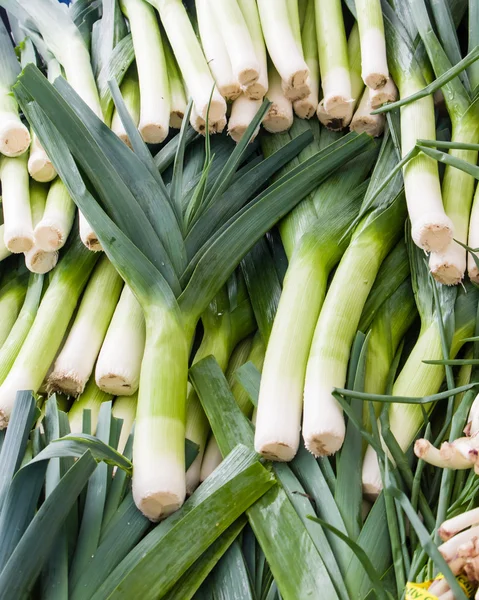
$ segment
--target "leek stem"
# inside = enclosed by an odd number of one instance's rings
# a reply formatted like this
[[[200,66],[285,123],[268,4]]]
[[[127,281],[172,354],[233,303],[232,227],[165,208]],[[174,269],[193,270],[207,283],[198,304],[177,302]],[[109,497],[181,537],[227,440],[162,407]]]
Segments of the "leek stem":
[[[308,119],[312,118],[317,111],[319,100],[320,75],[319,70],[319,63],[314,8],[314,0],[308,0],[304,24],[302,30],[302,43],[305,60],[308,66],[310,75],[310,93],[305,98],[296,100],[293,105],[295,113],[298,117]]]
[[[377,118],[384,115],[379,114],[371,114],[372,109],[370,88],[367,87],[364,91],[359,105],[354,114],[350,124],[350,130],[359,134],[364,132],[374,137],[382,135],[385,125],[385,118]]]
[[[61,249],[65,244],[72,227],[75,215],[75,206],[66,188],[61,180],[58,178],[51,184],[48,194],[44,211],[42,217],[36,225],[34,231],[35,243],[46,252],[50,252]]]
[[[398,97],[398,91],[396,86],[392,78],[390,77],[387,83],[382,88],[375,90],[371,90],[369,95],[372,109],[376,109],[387,103],[395,102]]]
[[[4,157],[0,159],[0,176],[2,187],[2,201],[4,221],[4,242],[8,250],[14,253],[19,253],[29,251],[34,243],[32,219],[30,206],[29,177],[27,166],[27,154],[14,158]]]
[[[251,122],[254,118],[261,106],[262,102],[261,100],[253,100],[249,98],[244,94],[242,94],[232,103],[231,113],[228,124],[228,133],[237,144],[242,138]],[[250,140],[253,141],[259,132],[260,127],[259,124]]]
[[[161,34],[154,9],[143,0],[120,0],[121,9],[129,20],[133,42],[138,73],[140,92],[140,117],[138,129],[145,142],[154,144],[163,142],[169,131],[170,109],[170,93],[168,76]]]
[[[380,0],[355,0],[356,4],[356,10],[360,35],[361,46],[362,78],[366,86],[372,89],[380,89],[387,83],[389,76],[386,53],[386,46],[384,32],[384,26],[381,7]]]
[[[472,248],[479,248],[479,186],[477,186],[474,196],[471,212],[468,237],[468,245]],[[473,254],[468,253],[467,262],[468,260],[468,273],[471,280],[479,284],[479,268],[476,264],[472,255]]]
[[[291,101],[286,97],[284,93],[280,76],[272,63],[269,63],[268,70],[268,77],[269,83],[268,98],[272,103],[263,121],[264,128],[271,133],[278,133],[289,130],[293,123],[293,110]]]
[[[71,434],[82,433],[83,429],[83,414],[84,410],[90,410],[91,426],[91,434],[95,435],[98,422],[98,418],[101,406],[105,402],[113,400],[113,396],[102,391],[96,386],[94,377],[90,377],[82,393],[73,402],[68,413]]]
[[[95,369],[95,377],[98,387],[104,391],[114,395],[130,395],[138,390],[142,358],[145,344],[145,323],[142,308],[128,286],[125,285],[114,313],[100,351]]]
[[[46,252],[35,243],[25,254],[25,264],[30,271],[35,273],[42,274],[49,272],[56,266],[58,259],[58,252],[54,251]],[[39,223],[44,213],[48,191],[46,186],[33,180],[30,189],[30,199],[32,222],[34,227]]]
[[[17,319],[23,305],[27,290],[27,279],[25,275],[21,275],[16,277],[11,281],[5,284],[0,290],[0,313],[3,317],[0,321],[0,346],[2,348],[10,333]]]
[[[122,96],[129,114],[137,127],[140,119],[140,91],[137,72],[130,68],[128,72],[125,76],[121,84],[120,89]],[[131,148],[130,140],[116,108],[115,108],[112,115],[111,127],[112,131],[127,145]]]
[[[48,182],[53,180],[56,176],[56,172],[50,160],[34,132],[32,130],[31,135],[31,139],[30,152],[28,162],[28,172],[33,179],[40,182]]]
[[[82,393],[90,377],[108,327],[119,298],[123,281],[107,258],[103,256],[95,269],[86,289],[72,327],[62,349],[55,362],[53,370],[48,379],[48,388],[53,392],[61,392],[75,397]],[[101,297],[101,303],[97,302]]]
[[[14,97],[9,88],[0,83],[0,152],[4,155],[10,157],[16,157],[21,155],[26,152],[30,144],[30,134],[27,128],[21,121],[18,112],[18,107]]]
[[[127,442],[131,433],[136,416],[137,403],[138,399],[138,394],[136,393],[130,396],[122,396],[117,398],[113,404],[112,415],[116,418],[123,420],[120,437],[117,448],[119,453],[123,453]]]
[[[238,4],[242,12],[251,36],[255,51],[256,57],[259,63],[259,76],[257,81],[249,85],[243,90],[246,96],[253,100],[262,100],[267,93],[268,89],[268,80],[267,57],[266,49],[257,4],[255,0],[238,0]]]
[[[187,110],[187,102],[183,83],[179,69],[172,51],[168,42],[164,41],[164,49],[170,85],[170,128],[176,129],[180,129],[185,114]]]

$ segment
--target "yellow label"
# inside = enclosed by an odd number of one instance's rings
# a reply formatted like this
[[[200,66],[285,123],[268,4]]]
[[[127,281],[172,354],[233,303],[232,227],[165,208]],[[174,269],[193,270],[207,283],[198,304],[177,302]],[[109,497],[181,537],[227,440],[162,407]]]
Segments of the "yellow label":
[[[416,583],[408,582],[406,585],[406,593],[405,600],[438,600],[434,594],[427,592],[433,582],[444,579],[443,574],[438,574],[435,580],[431,580],[423,583]],[[465,576],[461,575],[455,578],[464,592],[469,599],[473,598],[476,588]]]

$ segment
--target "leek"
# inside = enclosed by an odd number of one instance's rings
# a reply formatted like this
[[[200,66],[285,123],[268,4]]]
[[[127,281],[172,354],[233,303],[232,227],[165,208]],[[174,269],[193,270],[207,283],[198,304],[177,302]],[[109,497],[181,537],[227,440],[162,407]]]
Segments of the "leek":
[[[120,87],[121,93],[131,118],[137,127],[140,119],[140,92],[137,73],[131,68],[125,76]],[[115,109],[112,116],[111,129],[124,143],[131,147],[130,141],[120,117],[117,111]]]
[[[241,94],[241,87],[238,79],[234,76],[230,58],[226,49],[225,43],[221,34],[219,24],[215,21],[213,8],[210,4],[209,0],[195,0],[196,11],[201,41],[205,55],[207,61],[219,91],[222,96],[228,101],[233,101]]]
[[[14,83],[20,71],[20,66],[17,59],[10,36],[2,20],[0,23],[0,151],[4,156],[14,157],[23,154],[28,148],[30,144],[30,135],[28,130],[21,121],[18,112],[18,105],[11,93],[11,87]]]
[[[136,393],[130,396],[123,396],[116,399],[113,405],[112,415],[118,419],[122,419],[123,422],[119,441],[117,446],[118,452],[123,453],[132,430],[136,415],[138,395]]]
[[[51,162],[45,152],[38,139],[32,131],[31,138],[30,152],[28,162],[28,170],[31,177],[35,180],[41,182],[48,182],[53,180],[56,176],[56,172]]]
[[[229,134],[235,142],[239,142],[246,132],[249,125],[254,118],[261,106],[261,101],[248,98],[245,94],[242,94],[233,102],[230,117],[228,123],[228,132]],[[259,132],[260,127],[258,125],[251,139],[252,142]]]
[[[384,25],[380,0],[355,0],[361,45],[362,78],[366,86],[372,89],[379,89],[384,87],[388,81],[389,75],[386,53],[386,45],[384,31]]]
[[[304,98],[294,101],[293,105],[295,114],[299,117],[309,119],[315,115],[318,107],[319,99],[319,88],[320,84],[319,63],[317,41],[315,25],[314,0],[308,0],[304,24],[302,30],[302,43],[305,59],[309,69],[310,87],[310,93]]]
[[[17,391],[24,389],[38,391],[59,348],[81,293],[96,261],[96,255],[89,252],[75,235],[55,270],[47,290],[44,295],[34,321],[16,358],[8,374],[0,387],[0,426],[3,428],[7,426]]]
[[[50,186],[47,197],[44,211],[42,216],[35,226],[34,232],[35,244],[40,248],[46,252],[52,252],[61,249],[65,244],[72,227],[75,215],[75,206],[69,194],[61,180],[58,177]]]
[[[243,14],[237,0],[224,0],[221,2],[214,2],[214,0],[209,0],[211,8],[213,8],[212,15],[216,22],[217,27],[221,34],[230,60],[234,78],[241,86],[246,88],[255,83],[259,79],[260,73],[260,65],[252,38]]]
[[[164,44],[164,49],[170,86],[170,128],[176,129],[180,129],[185,114],[187,109],[187,104],[184,86],[178,66],[169,44],[166,40]]]
[[[468,237],[468,243],[470,247],[475,249],[479,247],[479,186],[477,186],[474,196],[472,205]],[[477,284],[479,281],[479,268],[474,260],[473,254],[469,253],[468,258],[468,273],[471,280]]]
[[[200,45],[181,0],[148,0],[159,12],[161,21],[166,31],[170,43],[190,96],[193,100],[199,117],[206,121],[207,112],[212,123],[222,120],[225,116],[226,108],[225,102],[216,88]]]
[[[122,280],[106,256],[103,256],[96,267],[86,289],[71,329],[60,353],[55,361],[54,367],[48,378],[48,387],[51,392],[61,392],[75,397],[82,393],[92,371],[121,292]],[[97,301],[101,297],[101,304]]]
[[[366,88],[363,93],[358,107],[354,114],[350,124],[350,130],[359,133],[364,132],[374,137],[382,135],[385,125],[385,116],[381,114],[371,114],[372,109],[370,88]]]
[[[125,285],[122,292],[109,326],[99,354],[95,369],[95,379],[99,389],[114,395],[130,395],[138,390],[142,358],[145,344],[145,322],[142,308],[127,285]]]
[[[0,289],[0,313],[2,316],[0,323],[0,348],[5,343],[16,321],[22,307],[26,295],[28,278],[25,274],[18,273],[9,281],[4,284]]]
[[[68,418],[71,433],[83,433],[83,427],[84,411],[88,410],[90,414],[91,426],[91,434],[94,435],[96,431],[98,422],[98,418],[102,404],[112,400],[113,396],[102,391],[96,386],[94,378],[90,377],[84,389],[79,396],[75,398],[68,412]]]
[[[440,251],[446,248],[453,236],[453,223],[445,213],[441,193],[437,162],[421,153],[408,162],[403,169],[404,184],[408,211],[412,226],[412,238],[419,247],[427,251]],[[385,12],[386,39],[391,72],[398,87],[401,99],[425,88],[425,82],[418,56],[414,52],[406,31],[400,31],[401,25],[389,12]],[[436,135],[435,119],[433,98],[428,96],[401,107],[400,111],[401,121],[401,146],[403,158],[414,148],[417,139],[435,139]]]
[[[283,90],[280,75],[276,70],[274,65],[270,62],[268,66],[268,78],[269,82],[268,99],[272,103],[263,121],[263,125],[266,130],[271,133],[277,133],[286,131],[293,125],[293,109],[291,101],[287,98]]]
[[[163,44],[159,27],[154,9],[143,0],[121,0],[120,5],[129,22],[133,41],[140,89],[140,116],[138,128],[145,143],[162,143],[169,133],[170,109],[170,94],[169,83]]]
[[[349,69],[348,52],[347,43],[340,0],[315,0],[316,28],[318,43],[319,61],[323,94],[323,106],[326,113],[332,118],[341,120],[346,125],[351,121],[355,98],[352,97],[351,79]]]
[[[255,51],[256,57],[259,63],[259,76],[257,81],[249,85],[243,90],[245,95],[252,100],[261,100],[266,96],[268,89],[267,54],[257,4],[255,0],[238,0],[238,4],[242,12],[251,36]]]
[[[304,59],[302,48],[298,45],[297,40],[289,19],[287,0],[257,0],[258,8],[265,41],[268,52],[275,69],[287,88],[300,89],[306,85],[309,75],[308,65]],[[268,77],[272,86],[271,77],[268,72]]]
[[[0,178],[2,186],[2,202],[4,222],[4,242],[7,249],[14,253],[26,252],[32,248],[34,241],[32,219],[30,204],[29,179],[27,167],[27,154],[14,158],[0,157]]]
[[[370,90],[369,95],[370,100],[372,109],[376,109],[386,103],[391,103],[396,101],[398,97],[398,91],[396,86],[392,78],[389,78],[387,82],[384,87],[374,90]]]
[[[25,263],[28,269],[34,273],[43,274],[49,272],[56,266],[58,259],[58,253],[56,250],[50,251],[46,251],[39,247],[37,243],[34,244],[25,254]],[[40,221],[44,214],[48,191],[45,185],[33,181],[30,187],[30,202],[32,221],[34,228]]]

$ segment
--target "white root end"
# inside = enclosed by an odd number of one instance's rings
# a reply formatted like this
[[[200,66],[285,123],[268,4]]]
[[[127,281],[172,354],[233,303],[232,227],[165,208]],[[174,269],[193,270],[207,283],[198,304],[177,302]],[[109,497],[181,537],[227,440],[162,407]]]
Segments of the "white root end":
[[[309,76],[307,80],[302,86],[296,88],[288,86],[282,81],[282,86],[283,92],[288,99],[292,102],[303,99],[307,97],[311,94],[312,91],[311,80]]]
[[[346,127],[347,125],[346,119],[339,119],[330,115],[326,112],[324,108],[324,103],[322,99],[318,105],[317,111],[317,115],[320,122],[327,128],[332,131],[340,131]]]
[[[233,104],[232,106],[230,118],[228,124],[228,132],[235,142],[239,142],[245,133],[248,127],[260,108],[261,104],[261,100],[251,100],[242,94]],[[259,132],[259,125],[253,135],[251,141],[254,140]]]
[[[170,112],[170,123],[169,121],[170,128],[175,129],[180,129],[181,127],[184,116],[184,112],[178,110]]]
[[[10,252],[18,254],[27,252],[34,246],[34,240],[33,232],[28,228],[19,227],[9,228],[6,227],[4,231],[4,242],[6,247]]]
[[[252,100],[263,100],[264,96],[266,96],[268,91],[267,78],[266,79],[266,86],[264,82],[258,81],[251,85],[243,89],[243,91],[246,97]]]
[[[80,237],[84,245],[91,251],[97,252],[103,250],[100,242],[98,238],[91,227],[86,220],[80,211],[79,215],[79,219]]]
[[[364,496],[373,501],[379,496],[383,488],[382,480],[377,455],[372,447],[368,445],[364,458],[362,470],[362,487]]]
[[[331,117],[345,120],[348,125],[352,117],[355,100],[351,96],[351,86],[349,70],[339,67],[330,70],[322,79],[322,84],[324,97],[323,99],[324,109]]]
[[[55,251],[51,252],[47,252],[40,248],[35,246],[33,246],[29,251],[25,253],[25,263],[27,267],[31,272],[39,274],[44,274],[51,271],[56,265],[58,261],[58,252]]]
[[[389,74],[386,55],[386,46],[383,32],[376,28],[371,28],[361,34],[361,51],[362,77],[365,85],[372,89],[379,89],[385,86],[389,78]]]
[[[302,119],[311,119],[315,115],[318,108],[318,101],[317,94],[310,93],[305,99],[295,101],[293,105],[294,111],[297,116]]]
[[[466,251],[458,244],[454,241],[450,242],[445,251],[438,253],[431,253],[429,261],[429,267],[435,279],[441,283],[447,285],[456,285],[460,283],[464,277],[466,266]]]
[[[96,371],[96,383],[100,390],[115,396],[129,396],[137,391],[138,385],[134,384],[128,374],[122,375],[116,372],[105,373],[98,377],[98,368]]]
[[[43,148],[40,145],[37,141],[34,145],[32,142],[31,150],[28,162],[28,170],[31,177],[38,182],[50,182],[55,178],[57,174],[54,167]]]
[[[66,241],[66,237],[64,232],[62,232],[55,221],[51,219],[42,219],[37,225],[34,230],[35,243],[43,250],[46,252],[52,252],[61,248],[62,248]]]
[[[57,369],[55,368],[48,378],[47,385],[48,394],[55,393],[62,393],[68,396],[76,397],[83,393],[87,380],[79,374],[77,370],[72,368],[70,369]]]
[[[206,123],[204,119],[199,115],[194,106],[191,112],[190,121],[191,126],[200,134],[205,135],[206,131]],[[227,122],[225,116],[221,120],[213,122],[209,121],[208,126],[208,132],[210,135],[223,132]]]
[[[363,94],[359,105],[350,123],[350,130],[359,134],[362,133],[366,133],[373,137],[378,137],[383,133],[385,125],[385,116],[381,114],[371,114],[372,109],[370,101],[370,97],[369,88],[366,88]]]
[[[152,144],[157,144],[161,143],[165,140],[168,135],[169,131],[169,127],[165,127],[162,123],[149,121],[147,122],[142,122],[141,119],[138,128],[143,140],[147,143]]]
[[[374,90],[370,90],[370,100],[372,109],[376,109],[388,102],[395,102],[398,98],[398,90],[392,78],[390,78],[384,87]]]
[[[428,252],[438,252],[442,251],[446,248],[453,238],[453,224],[450,218],[443,212],[427,213],[422,215],[413,221],[412,232],[412,238],[416,245]]]
[[[272,103],[263,121],[263,125],[266,130],[271,133],[277,133],[286,131],[293,125],[293,109],[291,101],[286,98],[282,89],[280,81],[278,78],[271,78],[270,83],[270,88],[268,92],[268,98]]]
[[[7,157],[14,157],[22,155],[29,147],[31,140],[30,134],[28,130],[21,122],[19,118],[15,119],[0,120],[0,152]]]

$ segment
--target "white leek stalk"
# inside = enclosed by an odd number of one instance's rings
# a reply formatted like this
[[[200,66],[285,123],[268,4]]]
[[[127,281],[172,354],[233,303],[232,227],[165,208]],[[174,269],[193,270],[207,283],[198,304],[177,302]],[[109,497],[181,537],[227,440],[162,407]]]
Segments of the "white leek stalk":
[[[165,56],[170,86],[170,128],[176,129],[180,129],[185,114],[187,109],[187,102],[182,78],[175,58],[169,44],[165,39],[164,46]]]
[[[33,246],[25,253],[25,263],[28,269],[33,273],[42,274],[49,272],[56,266],[58,259],[58,251],[46,251],[39,247],[36,241]],[[33,181],[30,187],[30,201],[32,221],[34,227],[39,223],[44,213],[48,191],[46,185]]]
[[[360,35],[361,45],[362,71],[362,78],[366,86],[372,89],[380,89],[388,82],[389,74],[386,53],[386,47],[382,12],[380,0],[356,0],[356,9]]]
[[[317,111],[319,100],[319,89],[320,83],[319,64],[314,7],[314,0],[308,0],[304,24],[302,30],[302,43],[305,59],[309,69],[310,75],[310,93],[304,98],[295,101],[293,105],[295,114],[301,118],[311,119]]]
[[[123,422],[119,441],[117,446],[118,452],[123,453],[127,442],[132,430],[136,415],[138,395],[136,393],[130,396],[121,396],[116,399],[113,405],[112,414],[115,418],[122,419]]]
[[[238,4],[237,0],[224,0],[220,3],[213,0],[208,0],[213,11],[213,16],[216,20],[217,26],[223,38],[230,60],[234,77],[242,87],[247,87],[253,84],[258,80],[260,73],[260,64],[255,51],[255,47],[243,14]]]
[[[0,162],[0,178],[2,186],[2,200],[4,223],[4,242],[8,250],[14,253],[27,252],[34,244],[33,228],[30,205],[29,178],[27,167],[27,154],[13,158],[1,157]]]
[[[376,109],[386,103],[396,101],[398,97],[398,91],[396,86],[392,78],[390,77],[387,83],[382,88],[374,90],[370,90],[370,96],[371,108]]]
[[[262,104],[262,100],[250,100],[245,94],[241,94],[233,103],[228,124],[228,132],[229,134],[235,142],[239,142],[245,133],[251,122],[254,118]],[[259,132],[260,127],[259,124],[250,140],[253,141]]]
[[[280,76],[271,62],[268,69],[269,88],[268,93],[268,98],[272,103],[262,123],[265,129],[272,133],[277,133],[286,131],[293,125],[293,109],[291,101],[285,96],[282,85]]]
[[[295,33],[290,23],[287,0],[258,0],[258,6],[264,37],[270,58],[286,87],[298,89],[305,85],[309,76],[309,69],[303,55],[302,49],[298,45]]]
[[[213,124],[225,118],[226,110],[226,103],[216,87],[212,93],[215,83],[208,66],[199,43],[185,9],[181,0],[149,0],[158,10],[179,67],[186,85],[196,107],[198,115],[205,121],[209,109],[209,119]]]
[[[43,215],[36,225],[34,231],[35,244],[44,251],[51,252],[61,249],[65,244],[72,227],[75,215],[75,206],[66,188],[61,180],[58,177],[50,186]]]
[[[267,54],[257,4],[255,0],[238,0],[238,4],[242,12],[250,33],[254,47],[256,56],[259,63],[259,76],[257,81],[249,85],[243,90],[246,96],[254,100],[262,100],[267,93],[268,87]]]
[[[11,253],[7,248],[4,241],[4,233],[5,227],[3,223],[1,226],[0,224],[0,262],[12,255],[11,254]]]
[[[154,9],[143,0],[121,0],[121,8],[129,20],[134,48],[140,88],[140,118],[138,128],[142,137],[145,142],[154,144],[163,142],[169,131],[170,105],[170,95],[168,75],[160,30]]]
[[[5,27],[2,20],[0,23],[0,153],[6,156],[13,157],[23,154],[28,148],[30,144],[30,135],[28,130],[20,119],[18,111],[18,106],[11,90],[11,87],[15,82],[17,76],[20,72],[20,66],[18,62],[10,36]]]
[[[196,109],[196,106],[193,105],[191,112],[190,119],[190,123],[193,128],[200,134],[205,135],[206,131],[206,122],[199,114]],[[211,136],[211,134],[221,133],[226,125],[226,116],[217,121],[208,121],[208,132]]]
[[[27,279],[25,275],[16,277],[11,281],[5,284],[0,290],[0,313],[2,317],[0,321],[0,347],[3,347],[4,342],[6,341],[16,321],[24,302],[27,290]]]
[[[32,390],[35,394],[39,389],[59,348],[81,293],[97,258],[93,253],[89,252],[79,240],[75,238],[54,271],[52,279],[44,295],[32,326],[5,380],[0,387],[0,428],[6,428],[18,390]]]
[[[76,396],[82,393],[91,374],[109,324],[118,301],[122,285],[122,280],[106,256],[103,256],[95,270],[87,287],[71,329],[63,347],[55,362],[54,368],[48,379],[49,390]]]
[[[469,227],[468,240],[468,244],[470,248],[475,249],[479,247],[479,186],[477,186],[474,196]],[[476,283],[479,283],[479,269],[476,265],[473,257],[470,253],[468,256],[468,272],[470,279]]]
[[[95,379],[99,388],[114,395],[130,395],[138,390],[140,376],[141,362],[144,350],[145,340],[145,325],[143,310],[128,286],[125,284],[109,326],[99,354],[95,369]]]
[[[96,385],[93,377],[91,377],[85,387],[81,395],[74,400],[68,413],[68,417],[70,426],[71,433],[81,433],[83,429],[83,416],[84,410],[90,410],[91,426],[91,432],[93,436],[96,431],[100,409],[103,402],[111,401],[113,396],[100,390]]]
[[[140,118],[140,92],[137,74],[135,70],[130,69],[124,78],[121,84],[120,89],[127,110],[135,125],[138,126]],[[111,126],[112,131],[126,144],[131,147],[130,141],[128,135],[116,109],[114,109],[112,117]]]
[[[31,132],[31,141],[30,152],[28,162],[28,170],[31,177],[35,180],[41,182],[48,182],[53,180],[56,176],[56,172],[54,167],[34,132]]]
[[[315,329],[306,371],[304,394],[303,434],[307,449],[316,456],[333,454],[342,447],[345,433],[345,425],[341,407],[332,395],[333,387],[344,387],[348,362],[354,337],[356,333],[361,313],[382,261],[386,257],[402,227],[402,198],[384,211],[359,225],[337,269],[328,291]],[[355,274],[353,283],[351,283],[351,273]]]
[[[378,137],[383,133],[385,125],[385,115],[381,114],[371,114],[372,109],[370,97],[370,88],[366,88],[363,93],[359,106],[354,114],[350,124],[350,130],[359,134],[364,132],[373,137]]]
[[[231,62],[225,43],[221,34],[219,25],[214,18],[214,12],[209,0],[195,0],[198,25],[201,41],[207,62],[215,81],[220,94],[229,102],[234,100],[241,94],[241,87],[239,82],[233,73]]]
[[[290,25],[298,48],[304,59],[305,57],[302,43],[301,30],[301,26],[299,13],[298,0],[286,0]],[[291,100],[292,102],[306,98],[311,93],[311,79],[309,75],[303,85],[294,88],[283,81],[283,89],[287,98]],[[314,5],[313,7],[313,19],[314,17]],[[315,41],[315,45],[317,49],[317,44]]]
[[[355,100],[352,96],[351,81],[349,67],[347,42],[346,37],[340,0],[315,0],[316,26],[318,41],[320,70],[324,109],[331,117],[342,120],[347,125],[352,117],[353,105]]]

